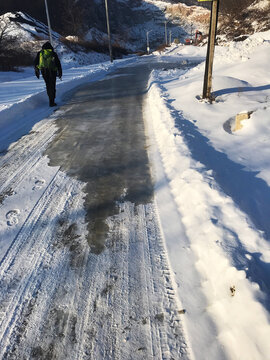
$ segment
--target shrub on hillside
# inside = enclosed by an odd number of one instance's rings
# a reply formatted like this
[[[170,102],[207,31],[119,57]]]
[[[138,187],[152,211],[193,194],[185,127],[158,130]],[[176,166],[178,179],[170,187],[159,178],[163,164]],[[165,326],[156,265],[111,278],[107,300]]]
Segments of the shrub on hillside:
[[[237,0],[239,1],[231,0],[224,0],[220,1],[220,10],[223,15],[228,17],[231,20],[235,19],[239,19],[241,12],[249,6],[255,0]]]
[[[80,51],[87,52],[92,52],[92,51],[105,54],[109,54],[108,45],[99,43],[95,40],[91,41],[86,41],[76,37],[72,40],[73,39],[62,38],[60,39],[62,43],[68,47],[71,51],[76,52]],[[120,57],[128,54],[128,51],[124,48],[119,45],[119,43],[113,43],[112,46],[113,53],[114,57]]]
[[[0,53],[0,71],[18,71],[18,68],[21,67],[33,66],[34,58],[33,59],[33,54],[29,52],[22,49],[5,49],[7,50],[2,50]]]
[[[161,52],[165,50],[168,46],[166,44],[162,44],[158,46],[156,50],[157,51]]]

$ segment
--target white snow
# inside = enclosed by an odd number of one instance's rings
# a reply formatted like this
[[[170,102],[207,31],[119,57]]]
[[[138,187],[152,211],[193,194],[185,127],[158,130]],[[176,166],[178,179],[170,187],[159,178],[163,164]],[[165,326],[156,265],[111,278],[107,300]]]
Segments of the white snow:
[[[183,316],[192,351],[195,359],[265,360],[269,358],[270,350],[269,286],[270,270],[269,221],[270,205],[270,148],[269,144],[270,130],[269,122],[270,114],[270,75],[269,71],[270,51],[270,31],[250,36],[246,41],[216,47],[214,67],[213,89],[216,100],[211,104],[200,100],[203,84],[205,48],[186,46],[172,47],[166,56],[182,63],[201,59],[200,64],[187,71],[180,69],[153,72],[149,84],[149,94],[145,107],[145,116],[150,145],[149,152],[155,184],[155,198],[164,240],[166,245],[180,305],[186,312]],[[28,70],[24,73],[0,74],[0,142],[1,150],[12,150],[13,142],[31,130],[34,125],[49,116],[53,112],[48,107],[43,80],[37,80]],[[0,252],[2,258],[17,229],[23,224],[31,205],[42,192],[43,187],[59,169],[48,167],[45,157],[39,168],[32,170],[30,177],[20,184],[21,189],[32,189],[28,193],[24,191],[9,198],[4,198],[1,207],[0,230],[1,243]],[[133,57],[122,61],[65,69],[62,82],[57,83],[57,101],[62,104],[64,93],[83,82],[98,80],[117,67],[137,60]],[[250,119],[244,120],[242,130],[233,133],[231,127],[235,115],[244,111],[252,112]],[[61,184],[62,174],[56,183]],[[24,212],[19,211],[24,203]],[[82,185],[76,185],[80,192]]]
[[[151,158],[154,163],[153,172],[156,182],[156,199],[172,268],[178,288],[179,297],[187,310],[186,317],[188,331],[195,359],[268,359],[270,351],[269,338],[270,332],[268,307],[269,299],[269,269],[270,257],[269,234],[269,201],[270,169],[268,140],[270,111],[269,102],[270,93],[269,56],[269,32],[253,35],[244,42],[216,48],[213,88],[216,99],[212,104],[200,100],[203,84],[204,62],[184,74],[183,70],[155,71],[152,75],[148,103],[150,136],[152,140]],[[205,48],[179,47],[169,53],[173,56],[179,56],[179,62],[190,54],[191,59],[200,54],[205,56]],[[230,126],[235,115],[243,111],[253,111],[251,118],[243,122],[244,128],[232,134]]]
[[[259,0],[255,1],[247,8],[252,9],[261,9],[263,10],[269,8],[270,4],[270,1],[268,0]]]

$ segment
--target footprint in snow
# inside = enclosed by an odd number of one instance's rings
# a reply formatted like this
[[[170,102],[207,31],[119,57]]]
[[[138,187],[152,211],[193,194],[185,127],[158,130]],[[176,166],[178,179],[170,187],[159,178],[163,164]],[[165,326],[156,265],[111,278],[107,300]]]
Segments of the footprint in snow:
[[[45,180],[41,179],[35,181],[35,185],[32,190],[40,189],[44,186],[45,182]]]
[[[20,214],[20,210],[16,209],[12,210],[11,210],[6,214],[7,224],[9,226],[13,226],[17,224],[18,222],[18,215]]]

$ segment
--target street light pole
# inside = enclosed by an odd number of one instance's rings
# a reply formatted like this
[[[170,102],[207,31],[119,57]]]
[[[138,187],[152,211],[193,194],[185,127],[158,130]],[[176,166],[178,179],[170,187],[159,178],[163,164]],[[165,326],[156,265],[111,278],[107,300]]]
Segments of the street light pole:
[[[165,44],[168,45],[167,36],[167,25],[168,21],[166,21],[164,22],[165,26]]]
[[[107,27],[108,37],[109,47],[110,61],[113,62],[112,48],[111,43],[110,25],[109,20],[108,7],[107,0],[105,0],[105,7],[106,13]]]
[[[148,56],[150,52],[149,37],[149,33],[153,30],[148,31],[146,32],[147,42],[147,50]]]
[[[51,45],[53,45],[52,38],[51,26],[50,21],[49,13],[48,9],[47,0],[45,0],[45,4],[47,19],[48,29],[49,33],[49,37]]]
[[[216,35],[218,16],[219,4],[219,0],[213,0],[211,4],[211,14],[210,25],[208,41],[207,54],[206,61],[204,78],[203,93],[203,99],[211,99],[212,77],[213,68],[214,54]]]
[[[171,47],[172,39],[172,31],[170,31],[170,39],[169,44]]]

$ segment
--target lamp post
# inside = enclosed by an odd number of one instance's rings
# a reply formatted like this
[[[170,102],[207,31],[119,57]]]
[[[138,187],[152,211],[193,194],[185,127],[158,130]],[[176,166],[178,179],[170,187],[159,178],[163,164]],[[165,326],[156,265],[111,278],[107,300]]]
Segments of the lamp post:
[[[107,27],[108,37],[109,47],[110,61],[113,62],[112,48],[111,43],[110,25],[109,20],[108,7],[107,0],[105,0],[105,7],[106,13]]]
[[[150,52],[149,37],[149,33],[153,30],[148,31],[146,32],[147,42],[147,50],[148,56]]]
[[[170,47],[171,46],[172,40],[172,32],[171,30],[169,34],[170,34],[169,40],[170,38],[169,43]]]
[[[165,44],[168,45],[167,34],[167,25],[168,21],[166,21],[164,22],[165,26]]]
[[[218,17],[219,5],[219,0],[212,0],[211,6],[211,10],[210,27],[209,32],[207,52],[205,68],[204,81],[203,90],[203,94],[202,98],[211,100],[212,78],[213,66],[214,56],[215,44],[217,28]]]
[[[47,0],[45,0],[45,4],[47,19],[48,26],[49,36],[50,41],[51,45],[53,45],[52,38],[51,26],[50,21],[49,13],[48,9]]]

